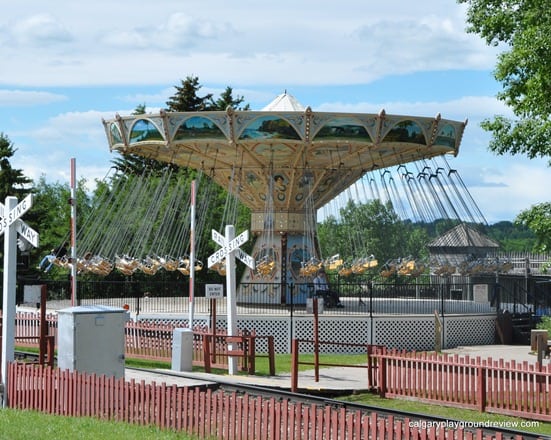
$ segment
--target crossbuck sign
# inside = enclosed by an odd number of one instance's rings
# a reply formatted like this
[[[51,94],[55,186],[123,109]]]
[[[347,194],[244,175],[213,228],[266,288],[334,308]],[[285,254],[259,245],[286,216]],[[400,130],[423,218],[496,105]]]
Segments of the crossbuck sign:
[[[240,249],[240,246],[247,242],[249,238],[249,232],[247,229],[228,243],[225,236],[212,229],[212,240],[222,247],[208,258],[208,266],[209,268],[226,258],[232,251],[235,251],[235,256],[244,263],[251,269],[255,269],[255,263],[253,258]]]
[[[6,213],[6,211],[4,204],[0,203],[0,235],[3,235],[6,229],[14,223],[16,231],[24,238],[35,247],[38,247],[39,243],[39,234],[30,227],[22,220],[19,218],[32,207],[32,195],[30,194],[24,198],[17,206]]]
[[[235,256],[253,270],[255,266],[255,262],[253,258],[240,249],[241,245],[248,241],[249,237],[248,229],[236,237],[234,237],[234,225],[226,225],[226,232],[225,236],[219,233],[215,230],[212,230],[212,238],[221,248],[208,258],[208,267],[211,267],[225,259],[226,269],[227,312],[227,332],[228,336],[237,336],[237,314],[236,291]],[[230,375],[237,375],[237,358],[234,356],[229,356],[228,366]],[[230,353],[235,350],[235,343],[228,343],[228,352]]]
[[[16,308],[17,248],[17,234],[37,248],[40,235],[19,218],[32,207],[32,195],[28,195],[19,204],[16,197],[7,196],[4,204],[0,203],[0,235],[4,235],[4,262],[3,285],[3,329],[0,376],[3,382],[3,407],[9,406],[9,399],[7,382],[8,378],[7,369],[8,363],[14,361],[15,322]]]

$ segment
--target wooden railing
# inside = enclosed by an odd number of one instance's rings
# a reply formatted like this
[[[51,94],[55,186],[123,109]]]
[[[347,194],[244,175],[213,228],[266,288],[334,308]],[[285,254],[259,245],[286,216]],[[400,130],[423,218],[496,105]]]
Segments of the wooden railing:
[[[366,370],[366,389],[371,390],[376,389],[377,385],[377,359],[371,355],[376,350],[380,351],[385,347],[378,345],[367,344],[345,343],[331,341],[327,341],[299,339],[292,339],[291,356],[291,392],[297,392],[299,388],[298,380],[299,378],[299,365],[311,365],[314,369],[314,378],[317,383],[319,380],[319,367],[337,367],[358,368]],[[352,347],[357,348],[362,348],[366,355],[365,364],[356,364],[352,365],[348,364],[320,362],[319,357],[319,347],[325,345],[346,348]],[[300,361],[301,343],[314,348],[314,361]]]
[[[205,372],[211,372],[211,368],[228,369],[228,356],[238,357],[240,361],[240,370],[254,375],[256,358],[267,357],[270,374],[275,376],[275,353],[273,336],[257,336],[254,331],[240,331],[234,336],[228,336],[225,329],[216,329],[216,331],[199,326],[193,329],[193,365],[205,368]],[[172,346],[173,330],[178,327],[173,324],[163,324],[146,321],[128,321],[125,326],[125,357],[172,362]],[[24,347],[40,347],[40,335],[44,334],[42,339],[44,346],[40,352],[45,353],[42,362],[53,366],[54,345],[57,340],[57,314],[48,314],[41,318],[47,324],[43,327],[38,313],[26,312],[16,314],[16,345]],[[266,340],[267,353],[256,353],[259,340]],[[232,353],[227,350],[230,344],[237,346]]]
[[[398,397],[471,409],[543,421],[551,422],[551,366],[521,362],[475,358],[464,356],[430,353],[390,351],[384,350],[376,350],[371,356],[377,360],[378,370],[377,388],[381,397]]]
[[[214,331],[201,327],[195,327],[193,331],[193,353],[192,364],[204,368],[206,373],[210,373],[212,368],[227,369],[228,365],[228,357],[232,356],[240,358],[240,369],[251,374],[255,374],[255,359],[259,357],[268,357],[270,374],[275,376],[275,353],[273,336],[257,336],[254,332],[240,331],[236,336],[228,336],[226,330],[220,329]],[[161,324],[139,321],[126,323],[126,346],[125,355],[129,357],[160,360],[170,362],[172,358],[172,342],[173,332],[176,326],[172,324]],[[268,352],[264,354],[257,354],[256,349],[256,340],[267,339]],[[230,352],[228,348],[232,343],[238,347]]]
[[[255,375],[256,358],[263,357],[268,357],[269,375],[275,375],[275,357],[274,340],[273,336],[257,336],[254,332],[242,331],[236,336],[229,336],[223,331],[218,330],[217,332],[194,332],[194,353],[193,360],[194,364],[204,366],[205,372],[210,373],[212,368],[226,369],[228,365],[228,357],[238,357],[241,361],[240,369],[252,375]],[[266,339],[268,350],[266,354],[256,354],[257,340]],[[231,350],[227,348],[233,346]]]

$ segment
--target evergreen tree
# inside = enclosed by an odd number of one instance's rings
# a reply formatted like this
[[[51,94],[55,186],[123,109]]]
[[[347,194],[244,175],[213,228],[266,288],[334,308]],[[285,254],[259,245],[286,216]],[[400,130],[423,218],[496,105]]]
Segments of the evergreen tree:
[[[166,103],[167,107],[167,110],[175,112],[198,111],[210,110],[212,105],[212,94],[208,94],[202,97],[198,96],[199,89],[202,87],[199,83],[198,77],[191,76],[187,76],[185,80],[182,80],[180,86],[175,86],[176,92]]]
[[[244,97],[238,95],[237,97],[233,98],[233,89],[229,86],[227,86],[218,99],[212,103],[212,110],[226,110],[229,106],[235,110],[249,110],[250,108],[249,104],[242,105],[244,101]]]
[[[5,134],[0,132],[0,201],[3,202],[7,196],[14,196],[20,199],[30,192],[32,180],[24,175],[21,170],[12,168],[10,163],[10,159],[15,153],[17,151],[10,140]]]

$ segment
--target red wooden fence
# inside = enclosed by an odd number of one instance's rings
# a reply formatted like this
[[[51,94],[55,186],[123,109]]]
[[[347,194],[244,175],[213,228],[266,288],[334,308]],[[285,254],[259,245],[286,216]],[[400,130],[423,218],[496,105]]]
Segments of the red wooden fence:
[[[308,439],[330,439],[351,440],[389,438],[396,440],[450,438],[460,440],[473,438],[473,432],[466,432],[461,428],[433,425],[424,427],[414,420],[396,420],[391,417],[385,418],[375,413],[368,414],[329,406],[320,406],[232,393],[156,384],[101,377],[40,366],[17,363],[9,363],[9,408],[35,410],[63,416],[85,416],[126,422],[141,425],[155,425],[162,428],[196,435],[200,439],[248,440],[252,438],[261,439],[297,440]],[[474,439],[502,439],[501,434],[493,434],[477,429]]]
[[[237,336],[228,336],[225,330],[219,329],[215,332],[203,327],[196,327],[193,331],[193,346],[192,365],[203,367],[208,374],[212,368],[226,369],[228,365],[228,356],[234,356],[240,359],[240,369],[251,374],[255,374],[255,358],[260,357],[268,357],[270,374],[275,376],[275,353],[273,336],[257,336],[254,332],[244,331],[239,331]],[[155,359],[170,362],[172,358],[172,345],[173,331],[177,327],[173,324],[162,324],[143,321],[131,321],[126,324],[125,332],[126,338],[125,356],[133,358]],[[268,353],[263,354],[256,353],[257,340],[266,339]],[[235,342],[238,348],[231,353],[227,351],[229,342]]]
[[[172,362],[172,341],[175,324],[164,324],[146,321],[128,321],[125,327],[125,357]],[[205,372],[210,372],[211,368],[228,369],[228,336],[225,329],[218,329],[214,332],[204,327],[195,327],[194,331],[193,352],[193,365],[205,368]],[[275,353],[273,336],[257,336],[253,332],[239,331],[236,342],[238,350],[230,355],[240,358],[240,370],[255,374],[255,359],[259,357],[268,357],[270,374],[275,376]],[[16,344],[23,347],[38,347],[40,335],[40,317],[38,313],[30,312],[17,312],[16,317],[16,324],[15,328]],[[53,360],[52,346],[57,340],[57,314],[46,314],[45,318],[46,326],[44,330],[48,344],[48,361],[52,366]],[[260,354],[256,352],[257,341],[266,339],[267,353]]]
[[[551,366],[510,361],[475,358],[464,356],[429,353],[418,353],[380,350],[371,355],[377,359],[378,371],[378,390],[382,397],[404,397],[432,403],[444,403],[448,405],[544,421],[551,421]]]
[[[376,350],[371,355],[377,366],[377,375],[376,386],[381,396],[414,398],[423,401],[441,403],[448,405],[544,421],[551,421],[551,366],[542,366],[536,364],[509,362],[498,360],[442,355],[431,353],[418,353]],[[171,360],[171,347],[173,326],[139,322],[132,323],[127,338],[127,355]],[[215,347],[210,351],[206,350],[217,363],[223,358],[227,359],[227,344],[212,343],[208,344],[195,340],[194,345],[194,360],[196,365],[205,365],[205,346]],[[37,334],[37,314],[17,314],[16,336],[28,337]],[[55,316],[48,316],[49,326],[48,335],[55,334]],[[249,369],[250,357],[242,355],[242,368]],[[269,364],[273,366],[273,352]],[[217,334],[219,338],[225,335]]]

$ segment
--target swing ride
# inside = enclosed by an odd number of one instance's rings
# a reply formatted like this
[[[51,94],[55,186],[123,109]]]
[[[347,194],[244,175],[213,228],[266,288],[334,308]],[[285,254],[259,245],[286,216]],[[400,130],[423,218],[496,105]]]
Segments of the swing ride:
[[[116,117],[103,122],[111,151],[138,156],[197,170],[204,176],[205,182],[215,182],[252,210],[251,231],[256,237],[253,252],[257,267],[244,273],[242,283],[281,283],[298,282],[312,276],[322,264],[331,269],[358,273],[377,266],[378,262],[368,249],[359,249],[362,255],[348,265],[337,255],[325,260],[321,257],[316,236],[317,213],[329,210],[343,194],[359,199],[371,192],[370,198],[390,198],[399,215],[422,219],[452,214],[456,218],[472,216],[472,201],[460,193],[462,185],[455,182],[450,191],[447,187],[458,174],[436,161],[446,155],[457,155],[466,123],[435,117],[423,117],[388,114],[383,110],[376,114],[356,113],[314,112],[310,107],[305,108],[291,95],[284,93],[261,111],[239,111],[229,108],[225,111],[185,112],[165,112]],[[117,249],[117,259],[113,264],[118,270],[154,272],[162,267],[168,270],[185,267],[182,258],[162,262],[156,249],[144,249],[143,244],[154,242],[146,239],[160,207],[156,204],[144,205],[145,187],[152,184],[145,178],[124,181],[126,197],[122,196],[117,205],[126,204],[125,210],[143,211],[143,241],[132,244],[133,249],[123,249],[129,242],[124,239],[125,219],[120,219],[120,237],[110,243],[110,253]],[[182,211],[177,220],[165,215],[166,225],[156,231],[158,240],[180,245],[190,239]],[[173,206],[185,205],[184,190],[177,185],[172,189],[154,187],[152,200],[163,199],[173,192]],[[178,255],[183,249],[163,250],[165,255]],[[133,251],[144,256],[138,263],[131,256]],[[412,263],[401,270],[420,269]],[[391,167],[396,167],[397,177],[391,175]],[[119,189],[114,189],[109,196],[116,197]]]

